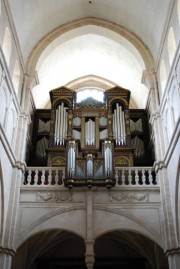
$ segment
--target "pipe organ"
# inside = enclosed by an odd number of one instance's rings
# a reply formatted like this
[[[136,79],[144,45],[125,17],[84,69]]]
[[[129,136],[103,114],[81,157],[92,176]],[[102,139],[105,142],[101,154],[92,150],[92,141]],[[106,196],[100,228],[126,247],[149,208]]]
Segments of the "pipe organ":
[[[135,110],[129,109],[130,92],[120,87],[115,87],[104,92],[104,102],[100,102],[90,97],[80,102],[76,102],[76,93],[64,87],[61,87],[50,92],[51,104],[51,110],[47,110],[39,111],[37,122],[39,122],[33,131],[37,133],[37,139],[34,143],[36,146],[32,160],[37,160],[40,162],[41,155],[48,166],[65,166],[66,176],[66,181],[70,180],[75,184],[80,185],[92,181],[101,186],[108,180],[114,180],[114,166],[133,166],[145,160],[148,153],[148,140],[144,134],[148,129],[146,114],[144,110]]]

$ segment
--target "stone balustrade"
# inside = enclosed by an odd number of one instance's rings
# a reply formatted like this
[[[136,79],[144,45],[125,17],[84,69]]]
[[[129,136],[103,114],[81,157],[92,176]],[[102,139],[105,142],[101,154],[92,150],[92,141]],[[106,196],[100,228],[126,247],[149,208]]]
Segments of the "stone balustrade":
[[[62,185],[65,174],[65,169],[63,168],[57,167],[59,168],[51,167],[28,167],[25,173],[25,176],[22,183],[23,186],[46,186],[55,186]]]
[[[116,186],[118,185],[125,186],[139,186],[137,187],[144,186],[150,186],[159,185],[158,179],[158,175],[157,175],[152,167],[125,167],[123,168],[115,168],[115,172]]]
[[[115,187],[126,186],[126,187],[131,186],[131,187],[136,186],[136,187],[147,186],[145,187],[159,186],[158,180],[158,176],[157,175],[152,167],[126,167],[118,168],[115,168],[115,171],[114,176],[116,180],[116,184]],[[25,187],[40,186],[38,187],[49,186],[59,186],[64,185],[65,171],[66,170],[62,167],[28,167],[25,173],[25,176],[22,183],[22,186]]]

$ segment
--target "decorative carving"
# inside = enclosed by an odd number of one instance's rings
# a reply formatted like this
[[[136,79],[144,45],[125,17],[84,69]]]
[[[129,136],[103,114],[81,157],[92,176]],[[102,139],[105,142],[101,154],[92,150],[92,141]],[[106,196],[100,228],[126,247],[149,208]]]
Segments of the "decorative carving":
[[[96,160],[94,166],[95,174],[99,168],[103,165],[103,161],[101,160]]]
[[[53,166],[65,166],[65,160],[61,157],[58,156],[58,157],[53,158],[51,164]]]
[[[109,199],[111,203],[113,200],[120,202],[123,201],[132,201],[130,202],[136,201],[140,201],[147,202],[148,195],[143,193],[135,193],[123,192],[119,194],[117,195],[119,196],[115,195],[114,195],[110,193],[110,196]]]
[[[115,167],[123,167],[121,166],[125,167],[130,166],[130,162],[128,158],[124,156],[120,156],[120,157],[115,158]]]
[[[49,202],[47,201],[55,202],[72,201],[72,192],[65,193],[59,192],[55,191],[57,192],[37,192],[36,195],[35,201],[39,201],[38,202],[42,201]]]

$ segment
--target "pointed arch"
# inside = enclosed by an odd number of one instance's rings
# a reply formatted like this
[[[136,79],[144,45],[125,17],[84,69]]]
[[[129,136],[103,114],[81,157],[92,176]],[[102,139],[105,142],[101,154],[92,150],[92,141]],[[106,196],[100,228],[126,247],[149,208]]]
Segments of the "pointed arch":
[[[9,66],[11,54],[12,46],[11,34],[9,29],[10,28],[6,27],[4,38],[2,47],[5,58],[8,66]]]
[[[168,47],[168,53],[170,65],[172,64],[176,50],[176,43],[174,33],[173,27],[172,26],[169,30],[168,37],[168,45],[167,43]]]
[[[160,71],[159,69],[160,77],[161,92],[162,97],[163,96],[163,92],[164,93],[167,80],[167,74],[165,64],[164,59],[162,59],[160,65]]]
[[[15,63],[13,73],[12,79],[14,86],[15,91],[18,96],[19,84],[20,86],[20,80],[21,72],[19,63],[16,59]]]

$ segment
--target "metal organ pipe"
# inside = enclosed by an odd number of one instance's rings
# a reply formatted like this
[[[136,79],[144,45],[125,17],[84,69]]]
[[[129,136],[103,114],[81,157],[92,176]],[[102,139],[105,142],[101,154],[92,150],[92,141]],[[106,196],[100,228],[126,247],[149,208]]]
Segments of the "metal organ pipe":
[[[94,145],[95,143],[95,122],[90,119],[86,122],[85,127],[85,133],[86,141],[86,145]]]
[[[104,151],[105,167],[105,176],[110,177],[112,174],[112,145],[110,141],[105,141],[104,147]]]
[[[125,145],[126,143],[126,137],[125,128],[124,111],[123,112],[122,108],[117,102],[116,105],[116,109],[114,109],[113,120],[113,135],[117,146],[118,145]]]
[[[76,146],[75,141],[70,141],[68,147],[68,162],[67,166],[69,178],[70,176],[71,178],[74,177],[75,173],[75,162]]]
[[[56,110],[55,128],[54,139],[54,144],[57,145],[64,145],[64,140],[67,136],[67,109],[68,108],[64,107],[64,103],[62,101],[62,104],[58,106],[58,108]]]

